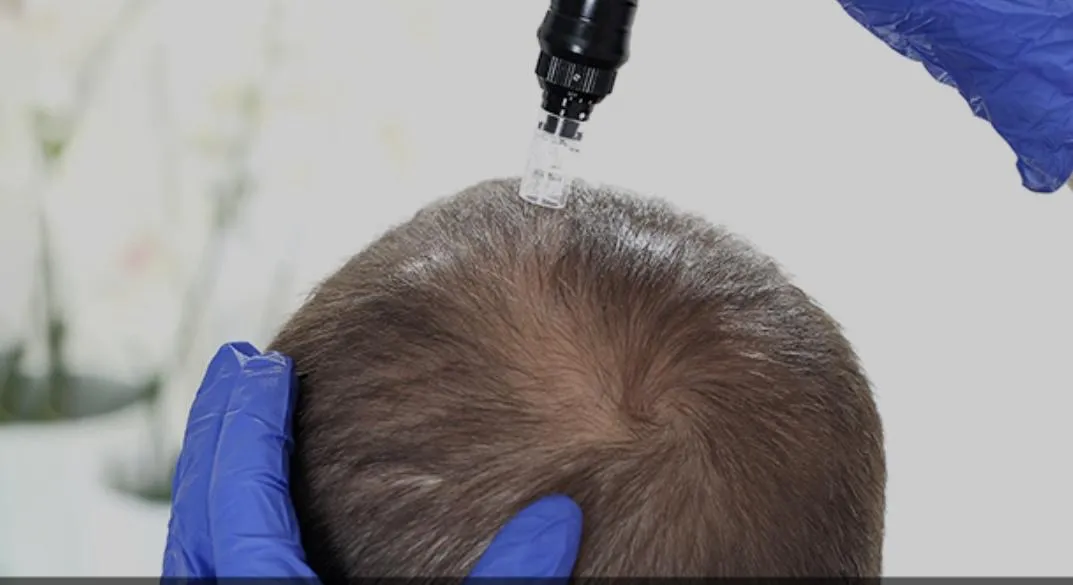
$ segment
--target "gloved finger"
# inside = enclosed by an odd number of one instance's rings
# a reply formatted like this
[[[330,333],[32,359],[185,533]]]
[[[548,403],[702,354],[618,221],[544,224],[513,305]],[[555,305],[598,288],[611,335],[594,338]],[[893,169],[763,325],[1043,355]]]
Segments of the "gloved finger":
[[[470,574],[469,578],[568,578],[571,574],[576,561],[580,545],[582,528],[582,512],[573,500],[563,495],[554,495],[540,499],[517,514],[499,531]]]
[[[1015,2],[1007,0],[976,0],[972,2],[935,2],[931,0],[838,0],[844,9],[858,22],[902,55],[921,62],[934,79],[957,88],[976,116],[988,121],[1017,154],[1017,168],[1027,189],[1043,193],[1055,192],[1073,176],[1073,72],[1073,2]]]
[[[191,407],[173,482],[171,516],[169,522],[162,574],[167,577],[211,578],[215,575],[211,541],[211,532],[207,509],[208,496],[223,414],[231,393],[231,387],[242,374],[242,365],[248,358],[260,353],[249,343],[224,344],[210,362]]]
[[[217,576],[249,578],[316,578],[306,564],[300,540],[299,529],[289,490],[289,461],[292,448],[292,419],[296,393],[292,360],[276,352],[248,359],[244,365],[241,379],[234,387],[224,416],[216,462],[216,477],[209,496],[209,512],[213,530]]]

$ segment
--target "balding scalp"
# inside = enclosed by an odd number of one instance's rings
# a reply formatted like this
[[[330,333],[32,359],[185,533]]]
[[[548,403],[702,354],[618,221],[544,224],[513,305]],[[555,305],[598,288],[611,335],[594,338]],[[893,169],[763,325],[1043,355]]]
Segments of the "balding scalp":
[[[885,475],[881,424],[867,379],[837,324],[784,276],[775,262],[724,230],[660,202],[613,191],[579,187],[565,210],[549,210],[521,202],[516,179],[485,182],[431,205],[375,242],[322,284],[279,334],[271,347],[292,357],[301,376],[293,488],[310,563],[323,578],[465,576],[502,522],[534,499],[555,491],[572,496],[585,513],[585,530],[576,572],[580,576],[877,576],[881,568]]]

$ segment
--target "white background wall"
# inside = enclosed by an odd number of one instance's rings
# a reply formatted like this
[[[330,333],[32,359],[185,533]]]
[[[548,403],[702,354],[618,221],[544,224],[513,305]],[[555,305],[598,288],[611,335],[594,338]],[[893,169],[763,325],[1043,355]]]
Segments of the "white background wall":
[[[633,53],[612,96],[597,109],[586,139],[588,178],[658,195],[744,234],[781,261],[845,326],[874,381],[886,427],[890,476],[886,568],[889,575],[1052,575],[1073,573],[1070,432],[1073,274],[1073,192],[1042,196],[1022,190],[1009,147],[957,95],[858,27],[834,2],[709,2],[663,0],[642,3],[634,30]],[[433,199],[487,177],[520,174],[538,109],[535,32],[547,2],[384,0],[354,2],[284,1],[283,59],[268,81],[267,116],[255,145],[256,197],[226,243],[222,272],[188,364],[172,377],[170,431],[176,438],[203,366],[219,343],[235,338],[262,342],[311,285],[384,229]],[[73,360],[85,368],[132,374],[162,368],[174,348],[182,287],[188,282],[207,230],[205,186],[213,170],[206,148],[234,123],[225,115],[241,81],[259,70],[258,35],[268,0],[157,0],[121,39],[60,175],[39,193],[29,188],[34,176],[20,103],[42,99],[42,80],[85,45],[117,1],[31,3],[36,25],[0,28],[0,246],[0,333],[11,338],[25,327],[34,204],[44,196],[59,227],[67,304],[76,324]],[[99,468],[146,423],[123,413],[64,433],[0,430],[0,570],[25,574],[155,574],[159,567],[167,510],[142,507],[101,487]]]

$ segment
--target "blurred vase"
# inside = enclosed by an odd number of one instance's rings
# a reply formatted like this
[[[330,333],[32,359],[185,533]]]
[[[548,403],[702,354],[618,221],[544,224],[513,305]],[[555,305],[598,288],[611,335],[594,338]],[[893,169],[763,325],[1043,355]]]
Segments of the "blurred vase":
[[[41,123],[65,119],[63,108],[45,112],[38,98],[5,91],[0,99],[0,315],[0,464],[0,574],[22,576],[77,576],[104,572],[115,576],[125,571],[113,553],[108,570],[102,570],[100,556],[109,544],[136,542],[158,549],[152,556],[159,557],[163,544],[152,543],[153,526],[163,526],[159,505],[147,507],[156,513],[120,505],[102,477],[109,454],[139,440],[139,431],[145,427],[147,400],[153,396],[160,355],[166,354],[165,341],[153,345],[137,335],[138,326],[168,330],[171,273],[160,269],[167,257],[144,216],[154,217],[137,203],[160,206],[159,202],[143,196],[155,188],[153,169],[137,174],[126,169],[145,168],[133,155],[111,170],[94,151],[124,155],[147,146],[116,139],[116,127],[139,124],[116,125],[103,118],[98,104],[88,103],[79,133],[68,136],[62,125]],[[106,69],[103,75],[114,88],[125,81],[115,70],[131,70],[129,56]],[[23,82],[5,76],[12,90],[31,88],[45,70],[39,67]],[[130,567],[144,576],[145,562]],[[143,319],[138,309],[152,313],[157,319]],[[108,177],[127,177],[119,185]]]
[[[0,574],[18,576],[82,576],[93,564],[92,551],[102,537],[99,514],[102,500],[100,470],[107,452],[134,440],[136,428],[144,419],[144,405],[135,401],[141,389],[136,386],[115,385],[104,380],[74,377],[71,382],[66,417],[54,420],[9,420],[0,425],[0,461],[5,466],[0,481]],[[123,539],[123,525],[111,523],[116,534],[107,538]],[[45,395],[39,385],[38,391],[24,394],[35,398]]]
[[[250,2],[245,10],[208,3],[164,2],[115,40],[111,58],[97,70],[81,112],[71,134],[64,128],[44,149],[53,162],[47,170],[35,165],[41,128],[30,127],[11,143],[27,151],[27,180],[17,187],[21,199],[20,216],[9,214],[5,190],[0,219],[0,275],[0,350],[26,348],[24,367],[13,370],[20,376],[43,376],[55,355],[76,378],[60,420],[19,421],[12,418],[47,418],[48,410],[35,407],[47,386],[37,381],[19,392],[18,413],[0,425],[0,531],[0,573],[26,575],[151,575],[158,571],[173,463],[186,413],[204,366],[219,344],[232,338],[264,342],[269,324],[297,298],[290,286],[296,222],[292,208],[307,204],[301,190],[257,171],[279,160],[257,162],[259,125],[275,116],[262,110],[272,80],[266,78],[251,94],[248,79],[266,45],[254,12],[262,12],[267,3]],[[34,289],[42,260],[38,221],[43,209],[54,271],[52,284]],[[47,332],[61,320],[66,331],[61,344],[49,343]],[[261,197],[244,196],[266,190],[280,194],[287,205]],[[151,393],[144,380],[162,380],[168,391]],[[197,153],[197,135],[221,152]],[[222,207],[231,207],[232,220],[219,222]],[[233,94],[241,98],[221,105],[212,100]],[[7,179],[18,175],[0,172],[0,190]],[[295,142],[280,131],[278,141]]]

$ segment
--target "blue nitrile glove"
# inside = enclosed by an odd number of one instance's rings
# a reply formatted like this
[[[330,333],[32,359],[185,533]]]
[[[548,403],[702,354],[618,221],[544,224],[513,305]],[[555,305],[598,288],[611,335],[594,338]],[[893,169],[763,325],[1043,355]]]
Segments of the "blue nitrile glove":
[[[978,117],[989,121],[1016,153],[1023,186],[1035,192],[1055,192],[1073,175],[1073,0],[838,0],[844,9],[857,21],[905,57],[921,62],[934,78],[957,89]]]
[[[164,578],[315,578],[301,547],[299,530],[288,487],[289,457],[292,448],[291,421],[296,394],[291,359],[275,353],[261,354],[246,342],[224,345],[211,362],[192,406],[173,486],[172,510],[163,567]],[[581,512],[575,503],[566,496],[549,496],[524,509],[501,529],[475,567],[472,577],[569,577],[576,559],[581,534]]]

